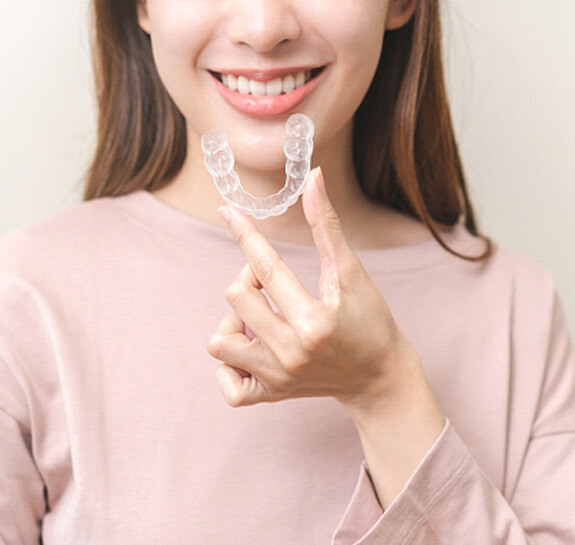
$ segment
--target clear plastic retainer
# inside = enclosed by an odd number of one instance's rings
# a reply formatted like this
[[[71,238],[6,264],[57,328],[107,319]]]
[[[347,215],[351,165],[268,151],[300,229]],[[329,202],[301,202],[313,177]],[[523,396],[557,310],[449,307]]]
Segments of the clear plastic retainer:
[[[244,190],[237,174],[233,169],[234,165],[234,156],[229,146],[225,133],[217,130],[207,132],[202,136],[201,143],[204,154],[205,165],[212,176],[218,190],[226,202],[257,219],[263,219],[273,216],[280,215],[296,202],[304,190],[306,178],[309,172],[313,147],[314,124],[311,119],[303,114],[292,114],[286,122],[286,136],[283,147],[286,158],[286,182],[281,190],[267,197],[256,197]]]

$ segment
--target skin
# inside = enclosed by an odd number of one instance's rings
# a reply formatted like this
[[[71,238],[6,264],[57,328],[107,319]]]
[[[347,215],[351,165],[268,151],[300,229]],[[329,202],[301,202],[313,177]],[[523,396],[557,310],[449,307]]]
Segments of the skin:
[[[207,69],[238,68],[266,68],[292,66],[325,66],[322,80],[313,93],[296,109],[312,118],[316,126],[313,165],[321,165],[327,181],[329,194],[344,226],[346,236],[354,248],[370,248],[403,245],[427,239],[430,235],[418,222],[369,202],[362,193],[357,182],[351,152],[352,117],[365,94],[375,72],[385,31],[402,25],[409,19],[413,6],[411,2],[378,0],[323,0],[310,3],[305,0],[149,0],[138,4],[139,23],[150,34],[157,67],[164,84],[186,119],[189,148],[184,166],[169,186],[155,195],[172,206],[212,223],[224,225],[216,211],[222,200],[204,166],[200,142],[201,134],[216,127],[225,131],[236,159],[236,169],[246,190],[254,195],[267,196],[279,190],[285,181],[283,144],[286,115],[263,121],[238,112],[224,101],[215,90],[213,79]],[[292,207],[286,214],[256,224],[266,237],[304,244],[314,244],[301,205]]]
[[[226,297],[232,308],[210,340],[208,350],[213,357],[224,362],[217,370],[218,385],[225,399],[231,406],[238,407],[305,396],[333,396],[348,409],[357,427],[370,473],[382,506],[389,506],[443,430],[445,419],[424,374],[419,358],[401,332],[384,299],[345,240],[339,219],[325,192],[322,172],[318,168],[310,174],[303,197],[303,208],[320,257],[321,270],[318,300],[311,297],[303,288],[294,274],[247,217],[230,207],[222,207],[221,213],[249,261],[226,291]],[[279,308],[279,314],[273,311],[263,294],[263,289]],[[253,334],[246,336],[246,325]]]
[[[248,261],[225,293],[231,308],[209,342],[208,353],[222,362],[215,374],[224,399],[235,407],[302,397],[333,396],[348,409],[356,425],[379,500],[384,508],[390,505],[444,428],[445,420],[424,373],[418,357],[401,332],[384,299],[352,250],[359,248],[377,248],[409,244],[430,238],[426,230],[417,222],[367,201],[358,187],[351,154],[352,117],[367,90],[376,67],[385,31],[402,26],[412,15],[416,0],[293,0],[149,0],[138,5],[139,24],[151,37],[157,66],[164,83],[186,119],[189,139],[188,159],[175,179],[155,196],[167,203],[209,222],[229,226]],[[236,111],[217,94],[209,69],[325,65],[319,84],[297,109],[315,120],[314,162],[323,166],[311,172],[301,202],[279,217],[255,223],[229,206],[218,209],[222,202],[204,166],[199,140],[202,133],[216,126],[225,130],[237,160],[236,168],[247,191],[267,195],[284,185],[282,148],[286,115],[263,120]],[[321,264],[318,299],[311,297],[268,242],[268,237],[317,246]],[[264,289],[280,311],[275,313],[263,294]]]

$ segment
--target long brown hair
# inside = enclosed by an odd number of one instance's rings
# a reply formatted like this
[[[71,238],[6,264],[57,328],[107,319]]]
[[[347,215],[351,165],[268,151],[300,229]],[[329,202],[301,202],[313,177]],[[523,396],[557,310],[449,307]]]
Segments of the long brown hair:
[[[368,198],[421,220],[440,244],[451,253],[469,260],[485,260],[491,252],[491,243],[485,238],[485,251],[477,256],[461,255],[446,244],[441,235],[441,226],[451,226],[463,219],[466,228],[472,235],[479,235],[454,135],[447,100],[441,56],[441,36],[438,0],[418,0],[414,15],[404,27],[386,33],[378,68],[369,90],[355,115],[353,149],[356,170],[361,187]],[[95,37],[94,42],[94,63],[99,114],[97,149],[87,177],[84,196],[86,200],[107,196],[118,196],[142,189],[155,190],[167,185],[181,168],[186,157],[186,129],[184,119],[162,84],[153,60],[149,36],[138,26],[136,0],[94,0]]]

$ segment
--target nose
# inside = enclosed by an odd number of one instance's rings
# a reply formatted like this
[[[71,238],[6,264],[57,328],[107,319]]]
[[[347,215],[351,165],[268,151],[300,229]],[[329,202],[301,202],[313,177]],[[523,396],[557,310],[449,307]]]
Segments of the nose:
[[[301,28],[293,5],[293,0],[229,0],[228,5],[228,19],[227,32],[229,39],[235,43],[247,45],[259,53],[269,53],[277,46],[284,42],[296,40],[301,35]]]

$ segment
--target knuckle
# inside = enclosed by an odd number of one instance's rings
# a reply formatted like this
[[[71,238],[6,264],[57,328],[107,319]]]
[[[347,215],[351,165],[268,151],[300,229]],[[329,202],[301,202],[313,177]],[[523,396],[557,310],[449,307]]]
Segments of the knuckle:
[[[233,408],[237,408],[242,406],[244,402],[244,397],[239,391],[235,390],[225,394],[225,399],[228,405]]]
[[[280,352],[281,356],[277,358],[280,364],[276,369],[274,377],[274,382],[275,386],[282,394],[287,395],[293,387],[293,381],[294,377],[300,374],[305,369],[307,354],[303,349],[300,341],[296,335],[290,335],[281,345]]]
[[[208,342],[207,346],[207,350],[210,355],[216,359],[222,359],[220,358],[222,351],[222,349],[220,337],[215,334]]]
[[[242,283],[238,281],[234,281],[226,288],[225,293],[225,297],[229,304],[235,307],[239,305],[244,299],[246,295],[246,288]]]
[[[343,237],[343,232],[340,219],[332,205],[324,211],[322,216],[321,221],[324,230],[339,238]]]
[[[284,365],[287,372],[289,373],[290,379],[284,379],[283,388],[286,392],[292,385],[292,378],[304,376],[307,372],[310,366],[310,360],[306,357],[302,355],[294,355],[287,358]]]
[[[277,258],[273,257],[266,257],[258,260],[252,265],[252,269],[255,276],[260,283],[264,286],[269,285],[272,281],[274,277],[277,266]]]
[[[335,231],[342,231],[341,223],[337,214],[334,208],[330,205],[324,212],[324,221],[328,229]]]
[[[334,322],[326,317],[321,316],[305,322],[301,324],[299,334],[301,345],[307,353],[315,353],[319,352],[332,342],[335,330]]]
[[[337,230],[341,230],[341,224],[337,213],[335,209],[331,203],[324,203],[323,209],[317,217],[313,218],[311,224],[311,228],[316,227],[320,224],[329,229]]]

